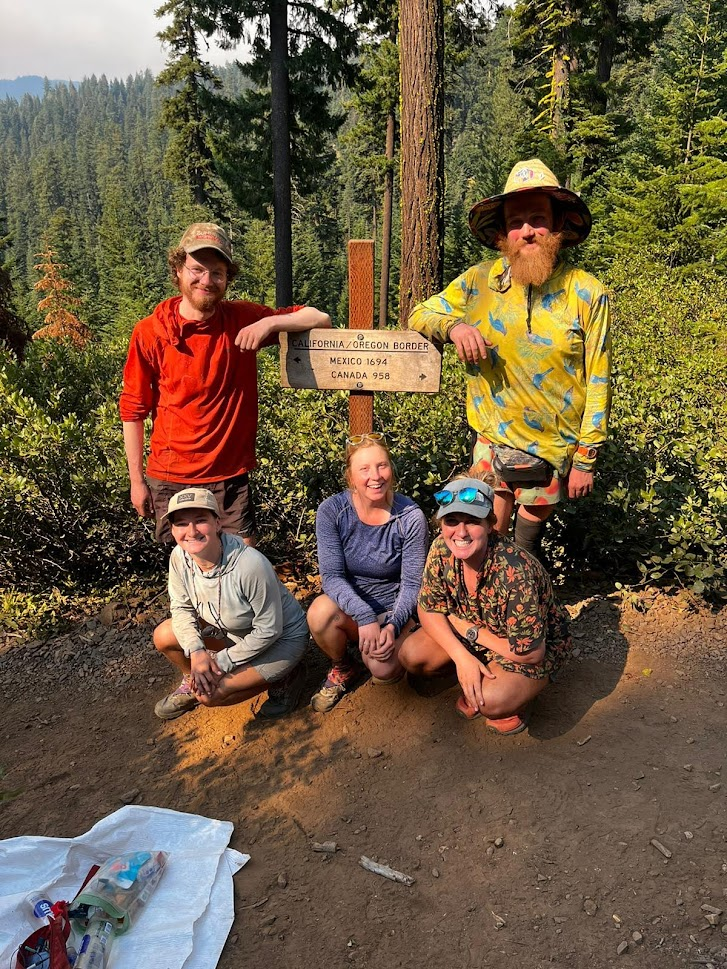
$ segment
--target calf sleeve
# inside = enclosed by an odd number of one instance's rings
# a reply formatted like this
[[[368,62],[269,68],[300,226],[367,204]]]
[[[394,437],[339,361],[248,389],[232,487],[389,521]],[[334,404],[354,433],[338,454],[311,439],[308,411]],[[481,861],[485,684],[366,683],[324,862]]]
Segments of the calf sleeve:
[[[515,544],[531,554],[540,561],[541,559],[541,542],[543,530],[545,526],[545,521],[535,521],[524,519],[519,513],[516,518],[514,537]]]

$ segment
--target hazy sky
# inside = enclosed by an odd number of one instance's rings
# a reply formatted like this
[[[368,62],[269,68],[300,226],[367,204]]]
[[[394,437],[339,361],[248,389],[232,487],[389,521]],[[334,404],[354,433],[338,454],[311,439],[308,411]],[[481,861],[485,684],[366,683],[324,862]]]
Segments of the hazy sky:
[[[153,15],[162,0],[0,0],[0,78],[13,79],[18,76],[34,74],[60,80],[80,80],[85,76],[105,74],[109,77],[124,77],[149,68],[156,74],[164,65],[166,57],[155,34],[166,25]],[[214,63],[223,63],[234,58],[235,54],[214,49],[206,59]]]

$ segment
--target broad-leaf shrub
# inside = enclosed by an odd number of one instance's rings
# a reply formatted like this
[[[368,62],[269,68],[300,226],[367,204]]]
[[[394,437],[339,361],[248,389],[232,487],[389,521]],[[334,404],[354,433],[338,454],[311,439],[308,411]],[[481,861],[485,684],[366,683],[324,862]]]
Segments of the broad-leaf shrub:
[[[149,528],[139,523],[129,504],[128,487],[116,400],[123,356],[119,347],[98,346],[79,352],[68,345],[50,342],[33,344],[22,367],[5,357],[0,366],[0,581],[3,587],[27,591],[115,584],[124,576],[146,568],[159,555],[149,538]]]
[[[548,528],[548,544],[559,569],[575,577],[585,568],[606,571],[614,580],[684,586],[713,598],[726,596],[725,539],[727,512],[727,356],[723,318],[727,285],[717,277],[684,282],[661,268],[614,267],[609,281],[616,292],[614,328],[614,404],[611,438],[601,453],[594,497],[560,506]],[[112,343],[92,346],[83,352],[50,343],[33,345],[22,367],[3,357],[0,368],[0,581],[5,588],[28,591],[113,585],[143,571],[164,575],[163,555],[152,540],[149,524],[140,522],[131,506],[116,402],[126,347]],[[281,388],[276,350],[259,355],[260,423],[255,484],[265,551],[274,559],[294,558],[302,571],[315,569],[315,510],[322,499],[343,488],[343,461],[348,421],[348,394],[340,392],[295,391]],[[375,396],[375,428],[386,432],[396,463],[400,489],[433,512],[431,493],[454,472],[466,468],[470,441],[464,413],[464,372],[450,346],[446,350],[441,393],[436,396],[384,393]]]
[[[709,276],[684,280],[675,272],[655,266],[629,263],[613,267],[609,281],[615,292],[614,335],[614,400],[610,439],[599,457],[596,495],[590,501],[562,505],[557,514],[563,530],[553,536],[578,564],[584,560],[626,581],[639,575],[644,583],[685,586],[696,593],[724,599],[727,592],[727,332],[724,325],[727,287],[723,279]]]

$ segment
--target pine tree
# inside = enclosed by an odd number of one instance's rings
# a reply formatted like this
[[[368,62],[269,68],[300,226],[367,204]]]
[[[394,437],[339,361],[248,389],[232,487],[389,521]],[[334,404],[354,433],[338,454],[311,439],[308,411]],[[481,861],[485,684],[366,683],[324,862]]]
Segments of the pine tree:
[[[222,45],[230,45],[240,37],[240,22],[229,4],[212,0],[167,0],[156,11],[156,17],[172,16],[172,23],[157,35],[171,50],[165,69],[158,75],[157,84],[174,89],[165,99],[160,122],[174,132],[165,159],[165,173],[169,178],[186,184],[196,205],[207,209],[219,219],[222,215],[221,191],[208,136],[210,114],[216,105],[213,93],[221,88],[221,81],[201,55],[200,45],[215,36]]]
[[[600,260],[631,254],[686,271],[716,265],[727,266],[727,118],[727,61],[723,55],[727,45],[727,9],[711,0],[690,0],[673,16],[664,36],[664,44],[636,103],[633,133],[624,146],[615,169],[603,172],[603,188],[595,197],[599,217],[589,249]]]
[[[45,325],[33,333],[32,339],[52,339],[60,341],[67,340],[77,347],[82,348],[88,344],[92,335],[90,329],[80,321],[74,312],[83,302],[72,294],[72,284],[62,276],[62,270],[68,267],[58,262],[55,251],[48,246],[37,256],[41,261],[33,267],[44,274],[34,287],[35,291],[48,293],[38,303],[38,311],[45,314]]]
[[[12,352],[18,360],[22,359],[29,337],[23,322],[17,313],[15,307],[13,283],[9,272],[3,263],[3,254],[8,244],[9,240],[7,236],[0,239],[0,343]]]

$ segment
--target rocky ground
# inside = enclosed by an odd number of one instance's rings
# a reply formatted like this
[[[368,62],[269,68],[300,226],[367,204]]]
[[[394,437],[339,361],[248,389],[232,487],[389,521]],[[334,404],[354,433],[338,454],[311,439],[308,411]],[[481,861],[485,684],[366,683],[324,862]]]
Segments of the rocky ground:
[[[60,636],[28,642],[7,636],[0,657],[5,700],[0,742],[0,815],[3,838],[23,834],[75,836],[128,800],[233,820],[232,846],[252,854],[252,862],[235,877],[236,921],[219,965],[224,969],[307,969],[318,966],[455,969],[632,966],[646,967],[727,966],[727,819],[724,781],[727,614],[702,611],[686,600],[651,597],[644,613],[614,598],[568,599],[578,652],[562,677],[537,699],[528,733],[502,739],[454,715],[455,690],[424,699],[404,684],[384,688],[365,683],[328,716],[317,716],[305,704],[288,720],[264,726],[252,719],[251,706],[194,712],[170,724],[154,720],[153,705],[175,679],[150,644],[151,628],[166,612],[161,595],[119,602]],[[389,881],[360,867],[363,855],[414,878],[412,886]],[[324,672],[322,659],[310,652],[308,696]],[[315,850],[330,841],[336,850]]]

